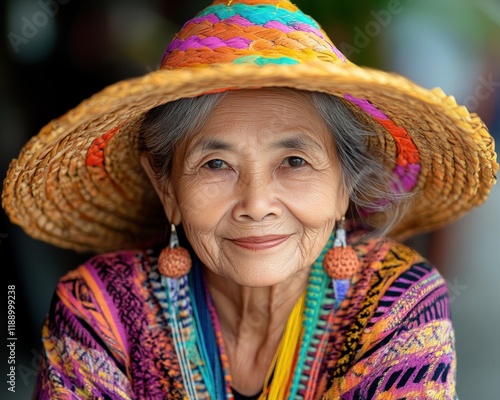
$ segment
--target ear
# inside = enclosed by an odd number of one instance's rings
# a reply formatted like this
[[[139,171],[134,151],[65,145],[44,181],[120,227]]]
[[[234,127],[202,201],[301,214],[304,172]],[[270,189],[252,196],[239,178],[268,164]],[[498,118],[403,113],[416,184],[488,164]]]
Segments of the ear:
[[[169,222],[178,225],[182,222],[182,220],[174,188],[173,179],[165,177],[158,179],[157,175],[151,165],[147,156],[143,152],[140,156],[140,161],[142,166],[162,204],[167,218]]]

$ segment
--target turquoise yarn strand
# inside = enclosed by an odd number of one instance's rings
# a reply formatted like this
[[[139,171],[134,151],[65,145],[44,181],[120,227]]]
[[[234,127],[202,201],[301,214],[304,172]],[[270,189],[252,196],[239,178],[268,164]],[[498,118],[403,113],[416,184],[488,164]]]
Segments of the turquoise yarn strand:
[[[307,357],[307,353],[311,344],[320,315],[320,310],[330,279],[324,270],[323,265],[323,260],[326,253],[333,244],[334,234],[332,233],[330,239],[313,265],[309,279],[306,297],[306,301],[303,321],[304,333],[292,382],[289,393],[289,399],[296,398],[297,393],[300,388],[301,380],[305,362]]]
[[[195,330],[197,343],[201,358],[200,369],[207,389],[212,399],[226,398],[224,380],[222,375],[217,344],[213,333],[208,331],[213,329],[210,318],[207,314],[206,310],[208,307],[205,301],[205,289],[198,259],[194,256],[193,267],[190,276],[190,294],[194,318],[196,326]],[[200,306],[204,308],[205,314],[201,315],[199,310]],[[214,357],[210,357],[207,350],[211,350],[211,354],[215,352]],[[207,339],[209,343],[207,348]]]
[[[187,352],[186,345],[182,331],[181,323],[179,320],[179,310],[177,305],[179,301],[181,286],[186,283],[187,277],[182,277],[178,279],[161,277],[166,288],[167,294],[168,310],[174,345],[178,357],[182,375],[184,379],[185,387],[187,392],[188,398],[196,399],[196,387],[194,386],[194,382]]]
[[[309,16],[298,10],[294,12],[271,5],[256,5],[234,4],[229,7],[223,4],[213,5],[208,7],[197,15],[198,18],[211,14],[215,14],[220,20],[228,19],[236,16],[244,18],[256,25],[263,26],[270,21],[270,16],[272,16],[272,20],[280,22],[287,25],[291,22],[300,22],[319,29],[319,26],[317,22]]]

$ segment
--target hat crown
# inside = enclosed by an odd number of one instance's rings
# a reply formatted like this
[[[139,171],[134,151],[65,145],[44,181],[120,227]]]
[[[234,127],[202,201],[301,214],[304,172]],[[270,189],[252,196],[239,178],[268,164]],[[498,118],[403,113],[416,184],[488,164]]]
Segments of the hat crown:
[[[286,0],[215,0],[212,4],[204,9],[192,19],[186,22],[167,48],[159,69],[171,69],[206,66],[217,63],[254,64],[260,65],[271,64],[283,64],[287,65],[318,61],[336,63],[347,63],[346,58],[334,45],[317,21],[302,12],[297,6]]]

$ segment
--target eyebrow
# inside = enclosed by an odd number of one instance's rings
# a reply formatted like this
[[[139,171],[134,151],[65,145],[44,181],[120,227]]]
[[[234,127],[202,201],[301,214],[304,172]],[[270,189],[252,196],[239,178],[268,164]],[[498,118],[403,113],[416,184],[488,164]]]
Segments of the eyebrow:
[[[317,150],[321,151],[323,148],[319,143],[310,137],[306,135],[302,134],[296,134],[296,135],[282,139],[274,143],[273,143],[272,147],[276,149],[287,149],[310,150]]]
[[[204,153],[209,151],[220,150],[234,150],[234,146],[222,140],[216,138],[210,137],[204,137],[199,140],[187,153],[185,157],[187,159],[197,152],[201,152]]]
[[[292,136],[287,137],[272,143],[271,148],[276,149],[289,149],[322,151],[323,147],[318,142],[306,135],[302,134],[296,134]],[[211,137],[204,137],[199,140],[187,153],[185,157],[187,159],[197,153],[200,152],[204,153],[209,151],[220,150],[225,150],[234,151],[236,147],[231,144],[220,139]]]

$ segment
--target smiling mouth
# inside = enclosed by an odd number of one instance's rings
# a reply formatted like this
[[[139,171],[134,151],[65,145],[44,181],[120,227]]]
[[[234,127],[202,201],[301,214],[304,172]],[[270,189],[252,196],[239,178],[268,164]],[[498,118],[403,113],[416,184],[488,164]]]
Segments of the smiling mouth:
[[[266,236],[258,236],[235,239],[231,240],[233,243],[241,247],[251,250],[263,250],[275,247],[286,241],[289,237],[289,235],[270,235]]]

